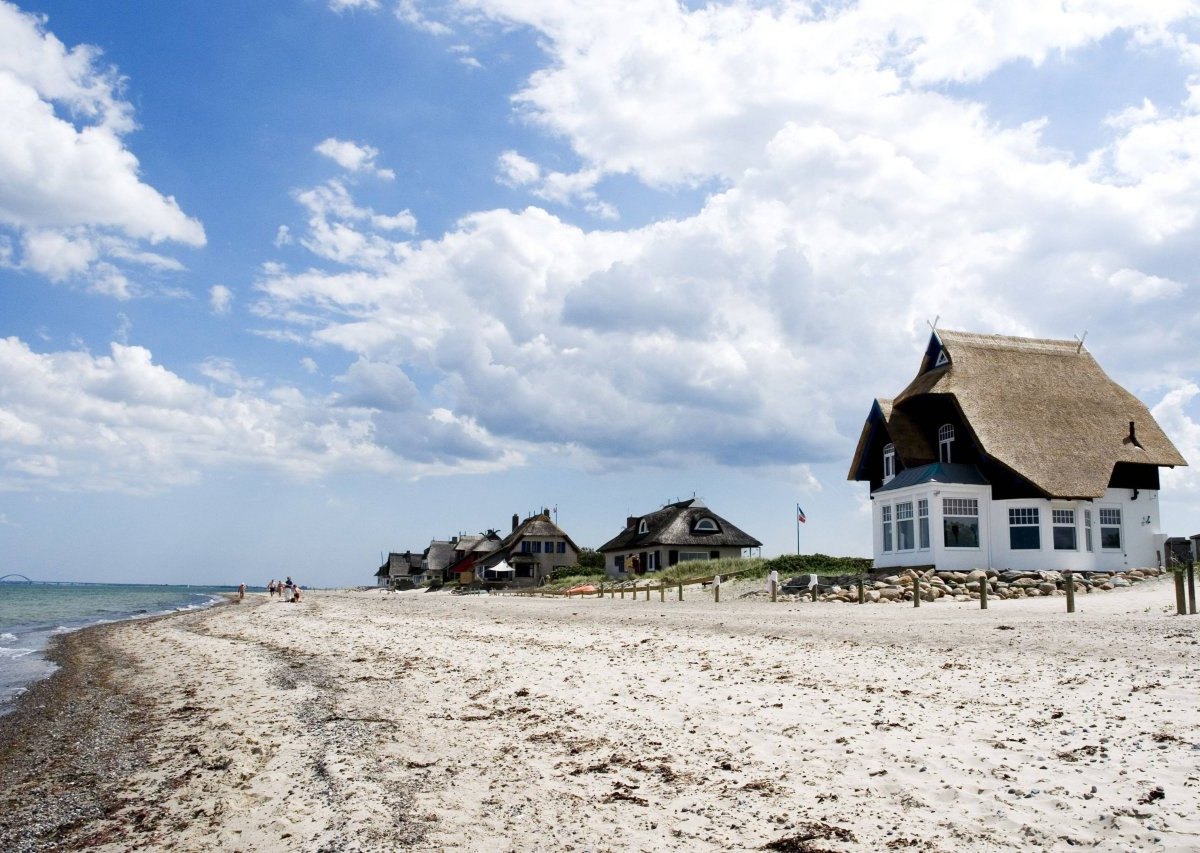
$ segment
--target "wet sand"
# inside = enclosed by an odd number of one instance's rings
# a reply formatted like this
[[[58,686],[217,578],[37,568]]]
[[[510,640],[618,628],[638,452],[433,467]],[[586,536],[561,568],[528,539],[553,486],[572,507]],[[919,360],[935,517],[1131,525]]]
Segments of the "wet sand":
[[[738,599],[733,584],[723,587],[720,605],[696,592],[683,602],[362,593],[313,594],[298,606],[252,597],[245,604],[81,633],[58,676],[30,692],[14,721],[0,720],[1,849],[320,851],[351,850],[929,850],[1193,850],[1200,846],[1200,717],[1195,670],[1200,618],[1174,616],[1172,582],[1162,579],[1078,599],[1078,613],[1067,615],[1062,598],[965,603],[859,606]],[[109,776],[86,770],[74,778],[68,751],[108,753]],[[72,787],[89,791],[74,820],[21,824],[72,803]]]

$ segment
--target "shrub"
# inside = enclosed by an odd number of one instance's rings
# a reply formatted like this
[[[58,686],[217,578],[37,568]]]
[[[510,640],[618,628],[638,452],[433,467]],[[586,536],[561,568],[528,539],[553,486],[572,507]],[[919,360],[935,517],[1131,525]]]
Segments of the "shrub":
[[[777,570],[781,578],[798,574],[814,574],[830,576],[862,574],[871,570],[873,566],[873,560],[869,558],[851,557],[835,557],[818,553],[804,555],[784,555],[765,561],[766,573]]]

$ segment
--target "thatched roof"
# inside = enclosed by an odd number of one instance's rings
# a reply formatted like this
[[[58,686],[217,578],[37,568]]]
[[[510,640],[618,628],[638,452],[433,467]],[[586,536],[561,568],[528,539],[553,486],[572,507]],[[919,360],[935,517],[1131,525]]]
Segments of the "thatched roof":
[[[669,546],[757,547],[763,544],[712,511],[698,498],[667,505],[656,511],[643,516],[630,518],[625,529],[613,539],[596,549],[601,553],[641,548],[654,545]],[[711,518],[719,529],[714,532],[696,531],[696,522],[703,518]],[[646,533],[638,533],[642,521],[646,521]]]
[[[564,539],[577,553],[581,550],[567,534],[556,524],[551,520],[548,514],[544,513],[529,517],[501,542],[499,549],[507,553],[511,551],[524,539],[543,537]]]
[[[904,461],[937,459],[936,436],[918,425],[921,410],[939,395],[953,402],[981,451],[1053,498],[1099,498],[1105,493],[1117,463],[1163,466],[1188,464],[1139,400],[1109,378],[1088,351],[1075,341],[1021,338],[938,330],[933,336],[917,377],[892,401],[879,400],[872,419],[883,422]],[[850,477],[855,479],[873,427],[870,419],[862,434]]]

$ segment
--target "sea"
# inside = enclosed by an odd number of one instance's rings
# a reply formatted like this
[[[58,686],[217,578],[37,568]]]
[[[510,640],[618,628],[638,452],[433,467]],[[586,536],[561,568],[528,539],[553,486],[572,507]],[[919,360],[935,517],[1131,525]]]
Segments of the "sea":
[[[51,675],[57,667],[45,657],[46,646],[54,636],[92,625],[209,607],[223,599],[226,594],[236,591],[236,587],[83,583],[67,584],[12,582],[0,582],[0,715],[10,712],[16,699],[34,682]]]

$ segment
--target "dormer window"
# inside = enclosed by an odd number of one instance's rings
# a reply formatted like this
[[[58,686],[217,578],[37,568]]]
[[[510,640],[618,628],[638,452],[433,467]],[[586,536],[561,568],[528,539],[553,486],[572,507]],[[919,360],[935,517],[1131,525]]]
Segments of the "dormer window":
[[[888,444],[883,449],[883,483],[888,483],[895,477],[895,449],[894,444]]]
[[[638,534],[644,534],[648,533],[648,525],[646,519],[640,519],[638,527]]]
[[[952,463],[952,445],[955,439],[955,431],[953,425],[949,424],[944,424],[939,429],[938,433],[939,455],[939,461],[943,463]]]
[[[694,524],[694,533],[714,533],[719,532],[719,528],[714,519],[705,517],[700,519]]]

